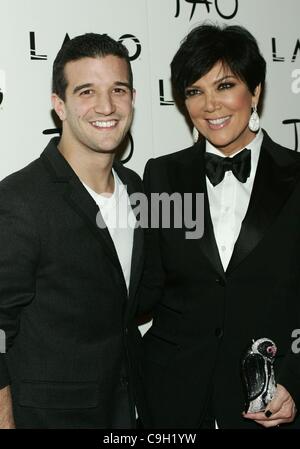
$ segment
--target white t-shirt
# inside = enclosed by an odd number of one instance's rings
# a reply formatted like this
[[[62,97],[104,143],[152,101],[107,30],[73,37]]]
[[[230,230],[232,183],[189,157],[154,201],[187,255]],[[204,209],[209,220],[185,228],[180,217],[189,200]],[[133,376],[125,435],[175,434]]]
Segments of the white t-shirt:
[[[84,183],[83,184],[98,206],[100,210],[103,219],[107,227],[113,241],[122,269],[127,288],[127,291],[129,288],[133,241],[134,229],[136,221],[135,215],[131,207],[126,187],[120,179],[114,169],[111,170],[114,178],[114,192],[111,194],[107,194],[103,193],[99,194],[94,191]]]

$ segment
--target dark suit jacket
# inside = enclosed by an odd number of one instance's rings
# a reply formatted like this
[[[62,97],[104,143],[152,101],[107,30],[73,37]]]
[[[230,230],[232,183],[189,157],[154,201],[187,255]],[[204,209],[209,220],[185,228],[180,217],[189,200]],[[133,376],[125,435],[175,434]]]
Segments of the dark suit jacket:
[[[134,320],[136,305],[136,293],[143,263],[143,231],[135,228],[129,295],[114,245],[107,229],[99,229],[96,224],[96,215],[99,209],[69,165],[57,149],[58,139],[52,139],[40,158],[20,171],[9,176],[0,183],[0,328],[5,331],[7,339],[7,354],[0,354],[0,388],[11,382],[15,420],[17,427],[78,427],[101,428],[135,426],[134,402],[139,400],[135,361],[140,335]],[[141,190],[141,182],[138,175],[116,162],[113,166],[130,194]]]
[[[265,133],[250,203],[227,270],[223,270],[214,236],[207,195],[204,168],[205,143],[200,143],[190,148],[148,162],[145,171],[145,192],[205,193],[205,228],[203,237],[198,240],[185,240],[185,229],[163,229],[153,230],[147,234],[147,264],[141,297],[143,311],[149,311],[160,297],[154,312],[153,325],[144,337],[144,379],[150,411],[147,426],[164,427],[199,427],[208,416],[218,419],[219,426],[224,428],[257,427],[255,423],[243,419],[241,415],[244,408],[244,398],[240,374],[240,364],[241,356],[253,338],[269,337],[275,341],[278,347],[278,356],[275,366],[277,381],[285,386],[299,406],[300,394],[300,356],[291,352],[292,331],[300,327],[300,155],[277,145]]]

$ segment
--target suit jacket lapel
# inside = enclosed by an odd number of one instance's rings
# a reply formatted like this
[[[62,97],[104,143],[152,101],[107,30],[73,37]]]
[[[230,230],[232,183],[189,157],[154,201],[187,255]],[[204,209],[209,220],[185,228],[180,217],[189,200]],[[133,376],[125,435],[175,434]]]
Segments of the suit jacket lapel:
[[[83,219],[92,232],[95,234],[96,238],[100,239],[104,246],[104,250],[115,266],[120,270],[121,268],[116,250],[110,234],[101,217],[101,213],[98,206],[84,187],[79,179],[74,177],[69,184],[69,188],[65,194],[65,199],[69,204]],[[97,221],[103,223],[101,227],[97,226]]]
[[[242,223],[240,234],[236,242],[232,256],[226,272],[228,274],[234,270],[251,252],[256,247],[280,212],[294,188],[297,178],[297,174],[291,172],[290,166],[284,167],[277,164],[274,152],[281,151],[274,147],[270,138],[265,135],[261,149],[257,170],[248,209],[245,217]]]
[[[201,239],[195,240],[195,244],[203,253],[220,276],[225,278],[224,270],[221,261],[215,238],[211,219],[208,196],[207,192],[204,159],[205,145],[205,141],[202,141],[191,149],[190,159],[185,162],[185,167],[179,166],[173,172],[172,186],[174,186],[173,191],[183,193],[204,193],[204,233]]]
[[[100,227],[96,225],[96,215],[100,213],[99,219],[101,220],[101,213],[97,205],[84,187],[76,175],[70,183],[72,187],[70,191],[66,196],[66,199],[70,204],[86,221],[92,231],[96,231],[96,237],[100,237],[104,246],[107,255],[118,269],[122,282],[127,295],[127,288],[123,272],[115,246],[108,230],[103,220],[104,226]],[[142,228],[138,227],[134,229],[132,255],[129,288],[129,297],[133,297],[141,274],[142,265],[143,243],[143,232]],[[131,201],[130,195],[137,191],[139,187],[134,185],[128,173],[120,163],[114,162],[114,168],[126,188]],[[130,201],[134,212],[134,204]]]
[[[115,248],[107,227],[98,227],[96,219],[99,212],[99,207],[87,191],[73,170],[58,150],[57,145],[60,138],[53,138],[50,142],[41,156],[41,160],[46,167],[52,178],[53,182],[64,184],[63,195],[67,203],[80,215],[96,238],[100,241],[107,256],[119,271],[121,277],[125,283],[123,274]]]

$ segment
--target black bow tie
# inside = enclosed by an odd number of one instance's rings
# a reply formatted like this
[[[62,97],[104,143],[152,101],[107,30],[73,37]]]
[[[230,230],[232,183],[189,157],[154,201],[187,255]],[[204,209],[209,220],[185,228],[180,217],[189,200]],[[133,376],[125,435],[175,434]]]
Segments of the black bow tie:
[[[223,179],[226,171],[231,171],[240,182],[245,183],[250,174],[251,168],[251,150],[245,149],[239,153],[235,156],[231,158],[218,156],[214,154],[210,153],[205,153],[205,158],[206,174],[213,186],[215,186],[220,183]]]

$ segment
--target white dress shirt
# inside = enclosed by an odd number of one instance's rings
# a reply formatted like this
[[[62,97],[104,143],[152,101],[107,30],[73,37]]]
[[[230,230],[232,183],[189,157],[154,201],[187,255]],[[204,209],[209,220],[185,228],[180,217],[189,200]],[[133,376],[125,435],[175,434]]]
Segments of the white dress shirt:
[[[254,139],[245,147],[251,151],[251,172],[245,183],[238,181],[231,171],[225,172],[224,178],[219,184],[214,187],[206,176],[206,181],[210,210],[214,233],[217,245],[224,270],[226,270],[232,255],[235,243],[240,232],[242,222],[246,214],[248,208],[259,157],[263,137],[263,133],[260,129]],[[227,157],[221,152],[206,140],[206,152],[212,153],[222,157]],[[234,153],[231,157],[233,157],[244,149],[243,147],[239,152]]]
[[[82,183],[99,207],[101,214],[111,236],[121,265],[128,291],[130,279],[133,239],[136,218],[134,213],[132,210],[126,188],[118,176],[114,169],[111,170],[114,178],[114,191],[111,195],[99,194],[94,191],[84,183]]]

